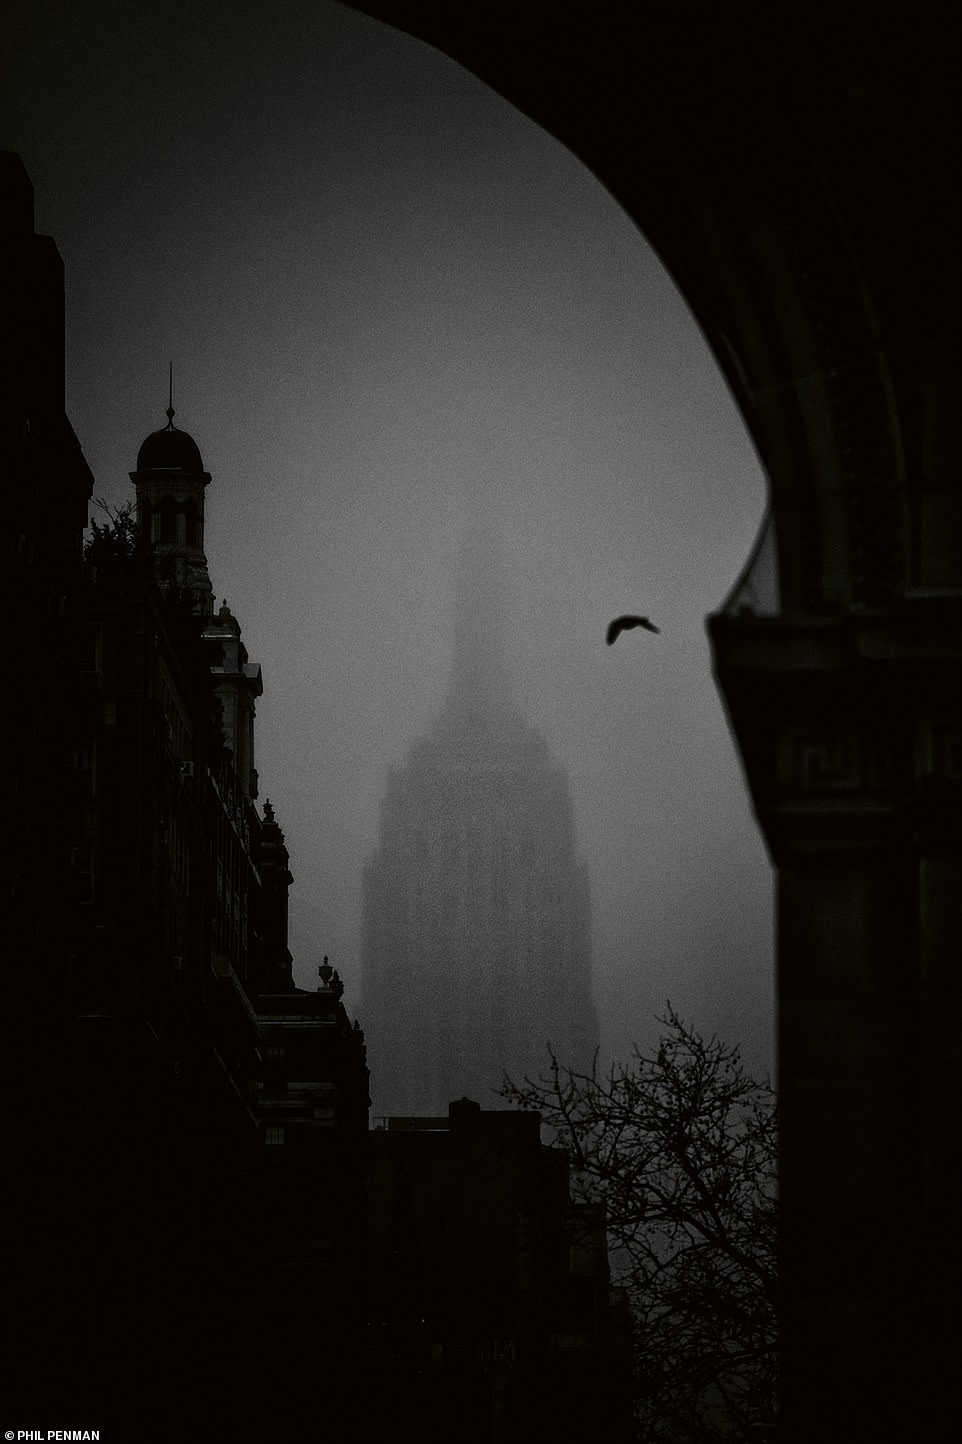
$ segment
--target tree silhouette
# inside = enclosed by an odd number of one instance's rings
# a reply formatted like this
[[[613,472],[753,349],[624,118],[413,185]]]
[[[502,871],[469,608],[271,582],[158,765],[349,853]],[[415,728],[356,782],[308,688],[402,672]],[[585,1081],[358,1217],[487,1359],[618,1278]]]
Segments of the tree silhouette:
[[[634,1048],[630,1063],[613,1067],[605,1076],[573,1072],[549,1052],[550,1068],[536,1080],[505,1080],[501,1094],[516,1106],[539,1112],[555,1143],[569,1151],[576,1198],[605,1205],[613,1273],[627,1295],[633,1319],[636,1408],[640,1438],[690,1444],[727,1439],[768,1439],[776,1409],[776,1118],[774,1093],[744,1072],[737,1048],[701,1036],[685,1025],[670,1007],[660,1021],[665,1029],[654,1057]]]
[[[194,600],[190,592],[164,573],[163,566],[153,566],[150,543],[139,529],[135,503],[129,500],[116,508],[100,497],[93,501],[107,519],[102,522],[90,518],[90,534],[84,542],[83,560],[92,567],[94,578],[108,588],[125,587],[141,581],[158,586],[165,624],[176,646],[182,664],[187,670],[199,692],[212,701],[214,695],[209,656],[205,653],[201,640],[206,618],[196,610]],[[221,709],[218,703],[214,711],[215,731],[222,732]]]
[[[83,554],[85,562],[109,570],[128,568],[140,554],[135,506],[133,502],[127,502],[116,508],[112,507],[103,499],[98,497],[93,500],[108,519],[103,523],[90,519],[90,536],[85,540]]]

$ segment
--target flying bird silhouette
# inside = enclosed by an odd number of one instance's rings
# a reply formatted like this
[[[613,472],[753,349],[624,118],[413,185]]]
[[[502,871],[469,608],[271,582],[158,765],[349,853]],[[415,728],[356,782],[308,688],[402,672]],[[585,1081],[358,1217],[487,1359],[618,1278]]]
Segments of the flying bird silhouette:
[[[658,633],[660,629],[645,617],[630,615],[625,615],[612,620],[608,626],[606,634],[606,641],[609,646],[614,642],[623,631],[639,627],[643,628],[653,633]]]

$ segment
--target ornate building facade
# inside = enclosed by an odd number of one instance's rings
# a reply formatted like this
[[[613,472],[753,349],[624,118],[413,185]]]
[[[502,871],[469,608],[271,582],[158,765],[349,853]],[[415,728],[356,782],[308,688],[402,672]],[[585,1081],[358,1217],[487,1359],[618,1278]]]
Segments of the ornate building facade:
[[[63,270],[54,243],[33,233],[32,187],[17,156],[0,155],[5,293],[13,323],[4,337],[3,441],[15,551],[14,665],[20,691],[14,715],[7,1004],[14,1022],[7,1054],[11,1191],[7,1268],[8,1299],[19,1324],[7,1358],[20,1413],[64,1411],[147,1438],[168,1436],[190,1397],[229,1437],[266,1436],[304,1413],[307,1379],[290,1369],[289,1331],[337,1368],[362,1343],[368,1096],[363,1036],[346,1015],[338,976],[323,965],[315,992],[295,988],[287,941],[288,853],[270,804],[258,810],[253,745],[254,703],[263,683],[227,607],[215,615],[204,547],[204,491],[210,479],[193,438],[169,424],[143,442],[134,473],[138,513],[83,539],[93,480],[63,410]]]
[[[546,1067],[549,1046],[562,1061],[589,1066],[598,1038],[591,988],[590,894],[587,873],[578,853],[569,784],[540,733],[527,723],[512,693],[505,654],[496,556],[490,543],[477,539],[468,550],[457,597],[452,671],[447,696],[432,729],[389,776],[382,806],[380,840],[364,874],[362,951],[365,1027],[371,1046],[376,1112],[433,1113],[464,1094],[489,1101],[505,1072],[516,1078]]]

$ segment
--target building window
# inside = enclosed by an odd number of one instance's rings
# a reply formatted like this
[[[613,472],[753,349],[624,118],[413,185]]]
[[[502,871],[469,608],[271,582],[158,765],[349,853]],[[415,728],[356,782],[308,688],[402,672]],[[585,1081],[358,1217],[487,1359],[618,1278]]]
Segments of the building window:
[[[176,540],[176,505],[172,497],[164,497],[160,504],[160,542],[164,544],[174,544]]]
[[[285,1129],[283,1125],[272,1124],[265,1126],[265,1142],[266,1146],[274,1148],[283,1146],[285,1141]]]
[[[100,673],[102,669],[102,631],[101,624],[86,624],[81,637],[79,656],[80,670],[84,673]]]
[[[70,848],[70,864],[74,878],[75,900],[82,905],[91,905],[94,901],[93,847],[88,844]]]

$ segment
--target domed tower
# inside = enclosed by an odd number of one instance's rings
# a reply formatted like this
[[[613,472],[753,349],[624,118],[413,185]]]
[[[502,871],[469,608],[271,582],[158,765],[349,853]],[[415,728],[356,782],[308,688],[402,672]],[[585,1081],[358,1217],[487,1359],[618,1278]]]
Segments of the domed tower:
[[[151,549],[156,577],[163,589],[176,588],[191,595],[195,613],[208,620],[213,614],[213,594],[204,547],[204,511],[205,489],[211,478],[205,470],[199,449],[191,435],[173,426],[174,407],[167,407],[167,426],[150,434],[139,448],[136,470],[129,474],[136,487],[138,530]]]

